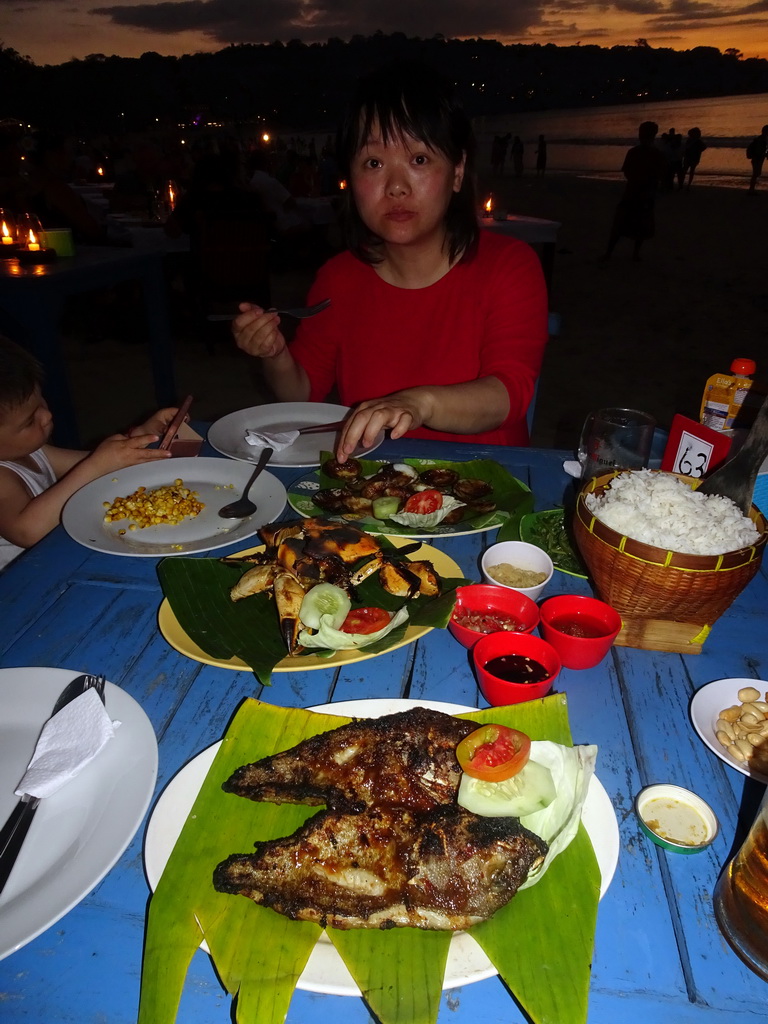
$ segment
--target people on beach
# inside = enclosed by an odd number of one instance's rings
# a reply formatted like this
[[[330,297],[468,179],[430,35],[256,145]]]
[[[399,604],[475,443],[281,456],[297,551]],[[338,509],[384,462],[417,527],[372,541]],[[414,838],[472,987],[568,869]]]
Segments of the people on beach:
[[[639,143],[627,152],[622,168],[626,181],[625,191],[617,207],[603,260],[609,259],[620,237],[627,237],[633,239],[633,260],[639,260],[642,242],[655,235],[654,207],[657,190],[667,167],[667,161],[654,144],[659,125],[651,121],[645,121],[639,126],[638,135]]]
[[[524,169],[524,144],[519,136],[515,135],[512,141],[511,148],[511,152],[515,177],[521,177]]]
[[[40,364],[24,349],[6,337],[0,336],[0,569],[57,527],[64,504],[81,487],[103,475],[126,467],[169,458],[171,452],[147,448],[149,444],[158,441],[177,413],[175,408],[161,409],[143,423],[122,434],[114,434],[104,440],[91,452],[59,448],[48,443],[53,431],[53,419],[42,394],[43,373]]]
[[[369,448],[384,428],[395,438],[404,436],[498,444],[528,444],[527,415],[547,339],[547,295],[540,263],[529,245],[506,235],[480,230],[474,183],[475,144],[470,121],[455,99],[451,86],[422,64],[401,64],[380,69],[359,82],[339,133],[340,172],[349,183],[343,212],[348,249],[322,266],[309,292],[308,304],[330,297],[331,307],[300,324],[294,342],[288,347],[277,314],[244,302],[233,326],[237,346],[260,360],[267,381],[280,401],[324,401],[334,388],[341,403],[354,407],[340,435],[336,455],[343,462],[359,444]]]
[[[666,190],[673,190],[676,181],[680,189],[684,181],[683,169],[683,137],[672,127],[660,137],[658,148],[664,157],[665,167],[661,183]]]
[[[686,188],[690,189],[694,176],[704,150],[708,147],[703,140],[701,130],[697,127],[693,127],[688,131],[683,152],[683,181],[687,177],[687,183]],[[683,189],[683,182],[681,181],[679,187]]]
[[[747,148],[747,156],[750,160],[752,165],[752,174],[750,179],[749,190],[752,193],[756,191],[757,183],[762,173],[763,164],[765,160],[768,149],[768,125],[763,125],[761,133],[752,140]]]

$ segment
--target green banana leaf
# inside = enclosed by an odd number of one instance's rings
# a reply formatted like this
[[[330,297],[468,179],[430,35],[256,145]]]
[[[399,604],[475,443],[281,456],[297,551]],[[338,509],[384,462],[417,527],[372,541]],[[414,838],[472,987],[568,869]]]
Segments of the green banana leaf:
[[[533,500],[529,489],[494,460],[482,459],[459,462],[426,459],[409,458],[401,460],[419,471],[430,468],[445,468],[453,470],[463,477],[484,480],[493,486],[491,497],[496,503],[497,511],[471,516],[457,524],[418,531],[418,535],[448,536],[474,530],[484,530],[503,525],[524,504],[526,512],[533,509]],[[318,508],[312,501],[312,490],[307,489],[307,485],[318,484],[321,489],[338,487],[343,482],[324,474],[323,465],[333,455],[328,452],[321,452],[321,467],[290,485],[288,495],[291,506],[303,515],[311,517],[319,514]],[[417,531],[412,527],[408,527],[389,520],[379,520],[371,516],[354,518],[355,525],[370,532],[384,532],[389,535],[413,536]],[[373,475],[383,463],[372,459],[359,459],[364,475]]]
[[[186,558],[175,556],[161,560],[157,570],[163,592],[181,627],[194,644],[213,659],[224,661],[236,657],[249,666],[262,684],[271,685],[272,670],[286,657],[285,644],[280,634],[277,612],[270,593],[261,593],[233,603],[229,597],[230,589],[250,566],[230,566],[215,558]],[[456,587],[472,582],[461,577],[443,578],[441,594],[434,598],[419,597],[409,602],[409,622],[363,650],[370,654],[382,653],[401,643],[408,626],[445,628],[454,608]],[[405,602],[382,589],[375,572],[358,586],[355,607],[371,605],[393,612]],[[385,550],[397,551],[384,537],[379,542]],[[302,667],[302,655],[295,658],[297,671]],[[319,652],[313,651],[308,654],[317,658]]]
[[[318,926],[290,921],[242,897],[216,893],[211,880],[214,867],[229,854],[251,850],[254,842],[289,834],[318,809],[252,802],[221,791],[221,783],[240,765],[289,747],[306,737],[338,726],[349,719],[281,708],[247,699],[238,711],[218,751],[149,905],[139,1024],[174,1024],[189,961],[203,936],[207,942],[217,971],[236,1003],[236,1019],[243,1024],[282,1024],[297,980],[320,933]],[[520,893],[488,921],[470,931],[534,1024],[582,1024],[586,1021],[591,959],[600,883],[599,869],[584,827],[537,885]],[[435,1024],[451,934],[410,929],[342,931],[329,928],[328,933],[380,1024]],[[478,723],[495,721],[521,728],[533,737],[571,744],[565,695],[560,694],[524,704],[461,715]]]

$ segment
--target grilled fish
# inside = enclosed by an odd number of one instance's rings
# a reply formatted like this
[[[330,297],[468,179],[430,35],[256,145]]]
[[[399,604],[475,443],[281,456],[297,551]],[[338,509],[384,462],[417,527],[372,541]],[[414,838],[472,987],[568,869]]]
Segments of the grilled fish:
[[[455,753],[458,742],[476,728],[477,724],[417,706],[407,711],[373,719],[359,720],[310,738],[288,750],[237,769],[222,787],[225,791],[255,800],[312,805],[326,804],[329,808],[355,813],[375,805],[407,808],[415,812],[426,812],[439,805],[455,801],[461,774]]]
[[[233,855],[216,867],[213,884],[219,892],[243,895],[290,918],[341,928],[387,928],[407,926],[439,930],[459,930],[487,919],[510,900],[535,865],[545,856],[548,844],[522,827],[516,818],[481,818],[453,804],[434,808],[426,814],[390,807],[374,807],[358,814],[321,811],[290,836],[257,844],[254,855]]]

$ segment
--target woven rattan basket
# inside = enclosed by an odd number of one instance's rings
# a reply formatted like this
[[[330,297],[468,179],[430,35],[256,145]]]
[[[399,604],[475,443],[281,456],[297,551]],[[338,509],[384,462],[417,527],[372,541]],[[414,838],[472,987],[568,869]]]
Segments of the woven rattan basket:
[[[603,493],[617,473],[610,473],[597,477],[588,483],[578,497],[573,523],[574,536],[600,598],[610,604],[621,614],[624,626],[616,642],[621,645],[698,653],[711,627],[747,585],[758,571],[768,535],[768,526],[761,512],[753,504],[750,515],[761,535],[755,545],[720,555],[707,556],[676,553],[633,540],[604,525],[586,508],[585,493]]]

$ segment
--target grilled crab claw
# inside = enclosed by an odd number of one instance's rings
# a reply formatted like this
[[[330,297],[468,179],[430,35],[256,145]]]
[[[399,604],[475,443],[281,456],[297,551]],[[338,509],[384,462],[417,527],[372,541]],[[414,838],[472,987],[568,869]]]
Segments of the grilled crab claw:
[[[373,573],[378,571],[380,584],[388,593],[408,599],[415,597],[420,591],[421,583],[420,576],[410,570],[410,563],[393,561],[380,552],[351,575],[350,580],[353,587],[357,586]]]
[[[294,654],[298,646],[298,637],[301,627],[299,612],[306,592],[297,578],[291,572],[278,570],[274,580],[274,595],[280,623],[280,632],[289,654]]]
[[[409,561],[407,565],[409,572],[417,576],[419,580],[419,593],[427,597],[436,597],[441,593],[442,587],[442,582],[441,578],[430,561]]]
[[[237,601],[249,596],[265,591],[271,587],[275,578],[276,568],[273,564],[255,566],[244,573],[230,591],[231,601]]]

